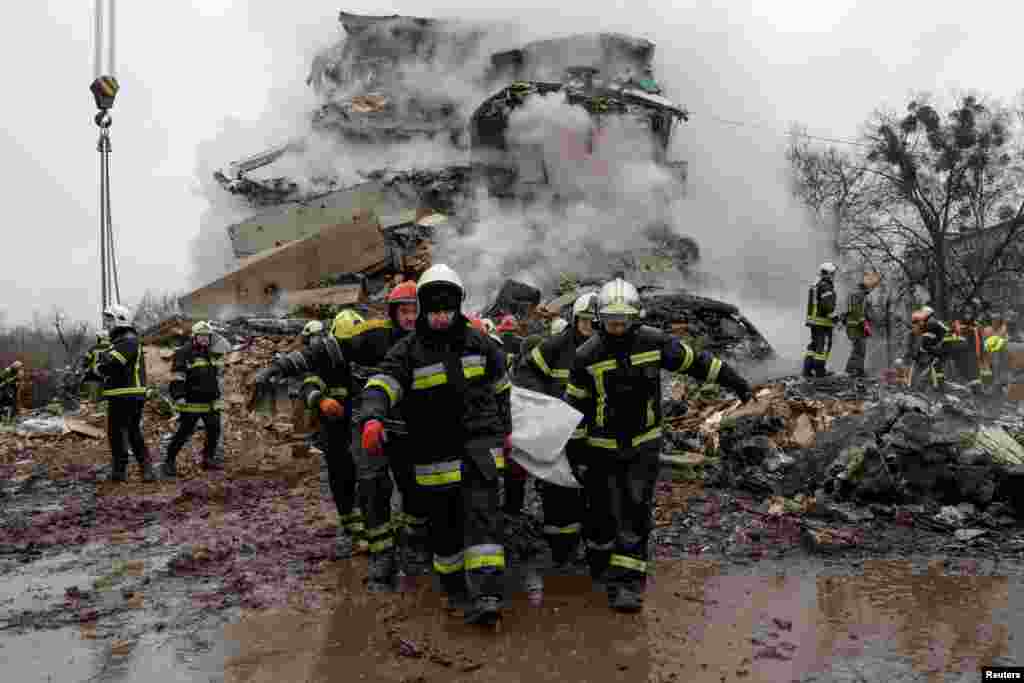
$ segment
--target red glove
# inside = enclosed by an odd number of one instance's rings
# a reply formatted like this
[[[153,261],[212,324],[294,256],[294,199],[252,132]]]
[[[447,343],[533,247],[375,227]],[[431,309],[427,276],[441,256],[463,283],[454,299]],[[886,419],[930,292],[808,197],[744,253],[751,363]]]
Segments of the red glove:
[[[371,456],[381,456],[383,453],[383,444],[387,438],[385,438],[384,425],[378,420],[369,420],[364,424],[362,435],[362,445],[364,450]]]
[[[511,434],[506,436],[504,443],[503,454],[507,460],[510,457],[512,449]]]
[[[335,418],[342,418],[345,414],[345,410],[343,405],[336,400],[331,398],[326,398],[319,401],[319,409],[322,415]]]

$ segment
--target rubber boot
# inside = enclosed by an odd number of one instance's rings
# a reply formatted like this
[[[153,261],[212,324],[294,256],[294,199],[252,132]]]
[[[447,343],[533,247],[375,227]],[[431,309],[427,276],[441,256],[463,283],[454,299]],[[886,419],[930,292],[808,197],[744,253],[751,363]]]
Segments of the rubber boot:
[[[495,596],[480,596],[473,600],[472,605],[465,613],[464,620],[466,624],[492,625],[500,619],[500,607],[501,599]]]
[[[530,566],[525,569],[524,584],[524,588],[527,594],[528,603],[530,607],[540,608],[543,604],[544,594],[544,584],[543,575],[534,567]]]
[[[161,473],[166,478],[177,478],[177,471],[174,459],[168,458],[161,464]]]
[[[141,464],[140,466],[142,470],[142,481],[147,482],[155,482],[158,478],[151,463],[147,461]]]
[[[608,587],[609,604],[612,609],[622,612],[637,612],[643,609],[643,594],[636,586],[628,584],[618,584],[613,586],[611,583]]]
[[[595,588],[600,589],[605,581],[605,574],[607,570],[611,554],[611,550],[597,550],[588,548],[586,552],[586,556],[591,578]]]
[[[368,575],[367,590],[371,592],[383,592],[395,590],[396,566],[394,548],[390,548],[379,552],[370,553],[368,561]]]
[[[811,378],[814,373],[814,359],[808,356],[804,358],[802,370],[802,378]]]

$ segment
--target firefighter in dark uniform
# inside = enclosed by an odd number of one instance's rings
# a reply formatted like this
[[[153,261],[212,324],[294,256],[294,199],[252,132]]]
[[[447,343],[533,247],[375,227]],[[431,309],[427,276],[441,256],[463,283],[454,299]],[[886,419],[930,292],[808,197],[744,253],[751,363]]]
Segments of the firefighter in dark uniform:
[[[836,312],[836,295],[833,279],[836,267],[832,262],[826,262],[820,265],[818,280],[810,286],[808,293],[806,325],[811,330],[811,340],[805,352],[802,375],[806,377],[824,377],[831,350],[834,324],[838,316]]]
[[[369,554],[368,589],[374,591],[393,587],[396,569],[395,553],[396,539],[408,550],[421,553],[427,549],[427,513],[415,482],[413,467],[414,452],[413,443],[404,433],[405,427],[400,408],[395,408],[389,416],[391,424],[398,428],[391,431],[384,450],[386,458],[368,457],[359,443],[355,444],[361,507],[364,513]],[[395,344],[415,329],[417,314],[416,282],[406,281],[394,287],[387,296],[388,320],[368,320],[357,326],[337,333],[345,357],[352,363],[369,368],[376,367]],[[402,510],[392,521],[391,502],[393,488],[392,475],[401,493]]]
[[[640,324],[640,297],[635,287],[618,277],[604,286],[597,295],[598,332],[577,350],[566,390],[566,400],[585,415],[566,446],[572,469],[583,477],[588,508],[587,530],[589,560],[594,581],[604,579],[611,608],[631,612],[642,608],[648,561],[648,540],[652,525],[652,507],[662,441],[661,370],[684,373],[706,384],[716,383],[735,392],[744,402],[751,398],[750,385],[731,368],[708,352],[698,353],[674,336]]]
[[[2,417],[5,422],[13,421],[17,412],[17,406],[19,383],[21,372],[23,366],[21,362],[16,360],[9,366],[0,373],[0,411],[2,411]]]
[[[915,377],[926,377],[930,387],[937,391],[943,389],[945,380],[945,369],[948,359],[948,349],[957,342],[957,337],[950,332],[946,325],[934,317],[934,310],[928,305],[912,313],[912,334],[921,338],[920,345],[916,358]]]
[[[851,348],[846,367],[846,374],[852,377],[865,377],[866,341],[870,327],[871,313],[869,299],[870,291],[876,287],[879,281],[876,273],[865,273],[862,280],[848,298],[847,310],[844,316],[846,331],[851,344]]]
[[[547,338],[531,348],[518,365],[513,379],[514,385],[558,398],[563,398],[578,346],[582,345],[592,336],[597,296],[595,292],[581,295],[575,302],[572,311],[572,324],[556,335]],[[554,572],[564,572],[573,560],[582,536],[582,525],[585,510],[582,490],[560,486],[548,482],[536,481],[542,503],[544,521],[543,532],[550,547]]]
[[[112,456],[111,481],[125,481],[129,446],[140,466],[144,481],[154,481],[156,477],[142,433],[141,424],[147,391],[145,357],[137,332],[130,321],[130,313],[124,305],[117,304],[107,307],[103,314],[103,324],[110,334],[111,348],[101,354],[96,366],[98,373],[104,377],[103,397],[108,403],[108,438]]]
[[[161,472],[167,477],[177,477],[176,457],[202,420],[205,436],[203,468],[210,470],[223,470],[223,459],[220,450],[222,427],[222,413],[224,409],[223,390],[223,375],[227,342],[215,334],[210,323],[206,321],[200,321],[193,324],[191,338],[186,344],[175,350],[172,362],[172,380],[168,388],[178,413],[178,423],[177,430],[168,443]]]
[[[511,389],[503,354],[491,339],[472,327],[461,311],[465,291],[457,274],[446,265],[436,264],[424,272],[418,282],[419,311],[415,332],[398,343],[379,366],[381,372],[367,381],[361,407],[363,444],[369,455],[381,455],[386,436],[383,420],[395,406],[401,405],[411,440],[418,446],[413,454],[416,480],[428,500],[434,566],[451,607],[464,606],[466,622],[491,624],[500,617],[505,561],[499,505],[500,469],[510,447],[509,402],[498,395]]]
[[[352,374],[350,364],[344,356],[340,341],[332,335],[313,335],[309,345],[276,358],[270,366],[257,373],[253,380],[259,392],[271,391],[269,385],[274,379],[290,377],[304,377],[299,396],[308,409],[317,411],[327,448],[326,455],[329,484],[339,517],[339,527],[336,540],[335,554],[338,559],[350,557],[354,553],[368,550],[362,513],[356,506],[357,472],[352,452],[351,411]]]

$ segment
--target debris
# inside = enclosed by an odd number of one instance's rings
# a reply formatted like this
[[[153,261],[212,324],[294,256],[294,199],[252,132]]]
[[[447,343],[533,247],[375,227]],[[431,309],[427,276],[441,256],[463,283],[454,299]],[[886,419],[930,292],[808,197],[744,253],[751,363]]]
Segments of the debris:
[[[952,506],[943,506],[938,514],[933,518],[937,521],[950,526],[961,526],[965,521],[967,516],[959,508]]]
[[[986,426],[979,429],[975,437],[974,445],[988,453],[994,461],[1001,465],[1007,466],[1016,465],[1024,465],[1024,447],[1001,427]]]
[[[955,537],[958,541],[967,542],[984,535],[989,534],[988,530],[976,529],[959,529],[954,532]]]
[[[80,434],[91,438],[100,439],[106,438],[106,431],[92,426],[79,420],[71,419],[65,419],[65,425],[70,432]]]

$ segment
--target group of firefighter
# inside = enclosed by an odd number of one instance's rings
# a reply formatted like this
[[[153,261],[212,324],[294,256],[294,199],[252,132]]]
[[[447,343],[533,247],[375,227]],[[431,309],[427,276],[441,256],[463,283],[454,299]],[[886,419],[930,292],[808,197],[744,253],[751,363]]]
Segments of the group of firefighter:
[[[957,378],[982,390],[1000,390],[1007,380],[1006,367],[1010,346],[1007,320],[1003,320],[997,325],[991,308],[975,298],[956,322],[948,325],[937,318],[934,309],[927,305],[914,310],[911,317],[911,332],[916,341],[910,371],[915,386],[927,386],[940,392],[944,387],[948,368],[953,367]],[[831,354],[834,326],[844,324],[851,349],[845,370],[848,377],[865,377],[866,340],[872,336],[872,313],[868,296],[881,280],[876,273],[868,272],[849,295],[845,313],[839,314],[834,279],[837,268],[832,262],[821,263],[818,278],[808,289],[806,325],[810,330],[811,338],[804,355],[803,377],[825,377],[828,373],[826,367]]]
[[[511,383],[567,401],[584,416],[564,448],[580,490],[537,481],[555,570],[569,569],[583,553],[594,581],[604,584],[611,608],[631,612],[642,608],[648,565],[648,545],[662,436],[661,370],[681,373],[731,389],[743,400],[751,399],[751,387],[732,369],[708,352],[698,353],[677,338],[643,324],[638,291],[620,278],[574,302],[571,320],[559,332],[508,344],[509,319],[498,325],[463,315],[464,289],[458,274],[442,263],[426,270],[417,282],[405,281],[388,293],[388,319],[360,321],[343,311],[329,330],[311,325],[303,348],[278,357],[252,379],[259,392],[283,378],[301,379],[300,399],[319,414],[330,486],[340,519],[338,555],[368,550],[368,589],[385,590],[395,586],[400,548],[428,554],[451,609],[462,610],[467,623],[490,624],[499,619],[505,590],[505,513],[521,512],[527,475],[513,460]],[[362,387],[354,382],[353,365],[373,369]],[[391,500],[395,485],[401,494],[401,511],[392,519]]]

